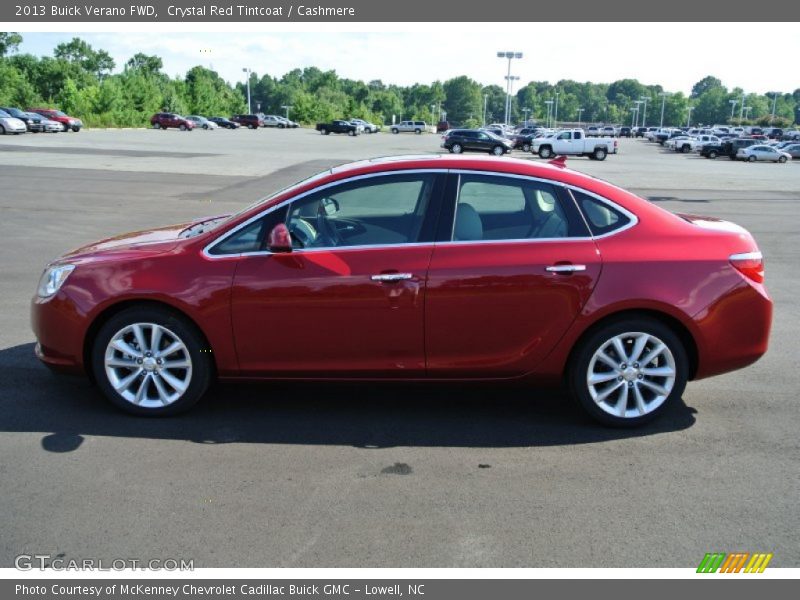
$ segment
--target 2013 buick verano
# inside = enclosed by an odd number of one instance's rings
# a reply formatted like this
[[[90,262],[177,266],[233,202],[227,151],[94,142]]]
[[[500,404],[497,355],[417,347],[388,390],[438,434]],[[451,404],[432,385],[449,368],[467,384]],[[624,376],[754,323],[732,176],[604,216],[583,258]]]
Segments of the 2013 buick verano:
[[[588,414],[608,425],[634,425],[650,420],[683,393],[686,382],[741,368],[757,360],[766,351],[773,307],[763,283],[763,259],[752,236],[740,226],[716,219],[671,213],[617,187],[554,163],[441,156],[379,158],[337,167],[299,183],[235,214],[110,238],[67,253],[47,266],[31,306],[37,356],[51,368],[89,374],[114,404],[137,415],[168,415],[187,409],[202,397],[212,379],[424,380],[517,380],[537,385],[564,383]]]

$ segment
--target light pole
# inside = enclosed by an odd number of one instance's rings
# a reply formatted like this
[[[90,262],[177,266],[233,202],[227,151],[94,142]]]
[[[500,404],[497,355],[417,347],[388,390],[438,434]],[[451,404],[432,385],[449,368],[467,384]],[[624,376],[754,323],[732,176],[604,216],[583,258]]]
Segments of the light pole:
[[[631,127],[632,129],[634,125],[634,121],[636,117],[636,114],[638,110],[638,104],[637,106],[631,107],[630,108],[631,114],[632,116]]]
[[[553,118],[553,127],[557,129],[558,108],[558,104],[559,92],[557,91],[556,90],[555,95],[554,115]]]
[[[772,92],[773,96],[774,94],[773,101],[773,105],[769,125],[772,126],[774,118],[775,118],[776,108],[777,99],[779,92]]]
[[[663,128],[664,119],[665,105],[665,100],[669,93],[665,92],[660,92],[659,94],[662,98],[661,116],[660,119],[660,128]]]
[[[436,110],[436,105],[435,103],[431,105],[432,122],[434,125],[438,122],[438,118],[437,120],[436,115],[435,108]]]
[[[581,107],[577,109],[578,117],[578,127],[580,128],[582,124],[582,113],[584,112],[584,108]]]
[[[547,112],[547,120],[546,118],[547,127],[549,128],[551,124],[551,116],[552,112],[553,100],[548,100],[544,102],[547,106],[548,111]]]
[[[281,108],[283,108],[286,112],[286,119],[289,120],[289,110],[294,107],[291,105],[282,105]]]
[[[520,80],[520,76],[508,76],[507,78],[509,81],[509,93],[507,101],[506,116],[505,124],[508,125],[511,118],[511,113],[513,101],[513,91],[514,81]]]
[[[749,113],[752,108],[751,106],[745,106],[744,108],[745,114],[744,112],[744,117],[747,121],[749,118]]]
[[[638,122],[639,113],[641,104],[643,104],[643,101],[639,100],[635,101],[634,100],[635,108],[635,116],[636,114],[635,124],[631,127],[633,128]]]
[[[647,96],[643,96],[639,99],[643,101],[643,108],[642,127],[646,127],[646,118],[647,102],[651,99]]]
[[[510,109],[510,92],[509,92],[511,81],[511,63],[512,59],[520,59],[524,56],[522,52],[506,51],[497,51],[497,58],[504,58],[508,60],[508,67],[506,79],[507,79],[507,89],[506,87],[507,94],[506,101],[505,118],[504,122],[508,124]]]
[[[745,95],[743,91],[740,107],[740,113],[739,117],[741,121],[743,118],[744,107],[745,101]]]
[[[488,94],[484,94],[483,118],[483,125],[485,128],[486,124],[487,105],[488,99]]]
[[[252,113],[251,106],[250,82],[250,75],[252,72],[250,68],[244,67],[242,71],[247,74],[247,93],[248,113]]]
[[[695,107],[691,106],[688,107],[687,127],[690,127],[691,125],[691,114]]]
[[[527,127],[528,125],[528,113],[529,115],[531,109],[525,106],[522,110],[524,115],[524,123],[523,127]]]
[[[734,117],[734,113],[735,107],[738,103],[738,99],[732,99],[728,101],[731,105],[731,112],[730,121],[732,122]]]

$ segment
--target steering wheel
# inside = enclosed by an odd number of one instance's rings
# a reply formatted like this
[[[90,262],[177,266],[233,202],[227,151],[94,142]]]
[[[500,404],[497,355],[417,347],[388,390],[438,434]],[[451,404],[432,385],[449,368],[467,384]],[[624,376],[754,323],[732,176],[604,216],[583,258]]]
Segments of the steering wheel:
[[[317,230],[306,220],[299,217],[290,218],[288,225],[291,239],[299,244],[299,248],[307,248],[313,246],[319,238]]]

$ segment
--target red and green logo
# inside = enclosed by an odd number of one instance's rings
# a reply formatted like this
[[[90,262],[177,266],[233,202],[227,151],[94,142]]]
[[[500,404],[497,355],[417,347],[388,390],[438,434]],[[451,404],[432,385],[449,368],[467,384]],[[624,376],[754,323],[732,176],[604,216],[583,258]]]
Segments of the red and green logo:
[[[763,573],[773,556],[773,553],[732,553],[728,554],[724,553],[707,553],[702,560],[697,569],[696,573]]]

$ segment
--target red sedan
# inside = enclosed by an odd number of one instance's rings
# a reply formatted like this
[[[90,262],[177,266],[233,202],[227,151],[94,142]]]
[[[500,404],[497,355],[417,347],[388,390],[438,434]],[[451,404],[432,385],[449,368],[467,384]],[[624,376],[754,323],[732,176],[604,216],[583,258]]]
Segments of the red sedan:
[[[371,160],[335,168],[303,181],[236,214],[102,240],[59,257],[46,268],[31,306],[38,358],[52,368],[89,374],[113,403],[134,414],[167,415],[187,409],[202,397],[212,379],[423,380],[518,380],[540,385],[564,383],[588,414],[609,425],[636,425],[652,418],[683,393],[686,382],[738,369],[757,360],[767,348],[773,306],[765,288],[762,256],[752,236],[740,226],[716,219],[672,214],[622,189],[563,167],[518,160],[430,156]]]

